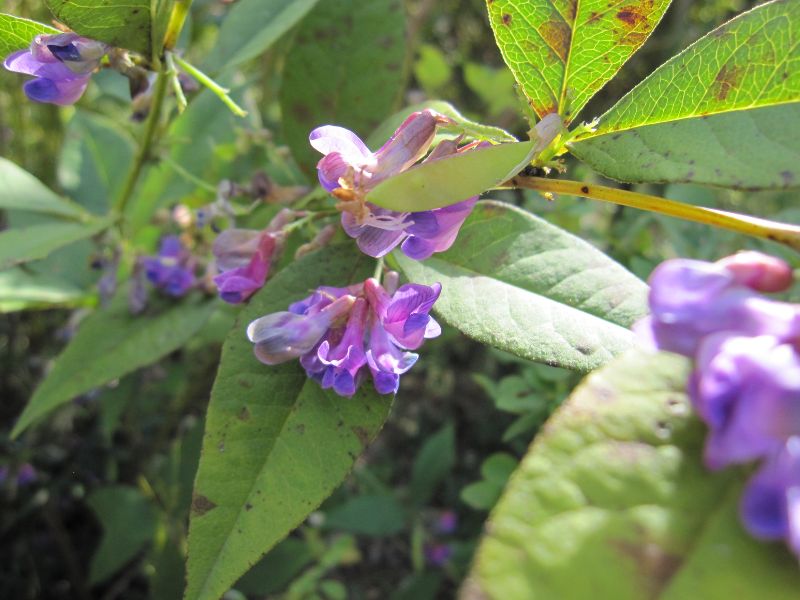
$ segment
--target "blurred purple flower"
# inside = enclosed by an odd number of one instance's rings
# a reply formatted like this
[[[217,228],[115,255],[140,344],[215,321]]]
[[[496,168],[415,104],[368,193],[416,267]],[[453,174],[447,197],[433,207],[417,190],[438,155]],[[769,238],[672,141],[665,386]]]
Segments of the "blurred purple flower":
[[[741,517],[747,531],[756,538],[764,540],[777,540],[784,539],[795,554],[800,556],[800,437],[792,437],[764,463],[761,468],[752,478],[745,489],[740,508]]]
[[[23,463],[20,467],[17,473],[17,484],[21,487],[25,487],[35,482],[39,478],[35,469],[30,463]]]
[[[709,468],[718,469],[732,464],[745,462],[771,454],[789,438],[800,434],[800,355],[792,344],[782,343],[773,336],[738,336],[721,333],[709,336],[701,343],[694,370],[689,382],[689,395],[696,410],[710,428],[705,450],[705,461]]]
[[[147,278],[155,287],[169,296],[180,297],[185,295],[194,287],[195,282],[193,258],[177,236],[171,235],[162,238],[158,254],[154,257],[145,257],[140,260]]]
[[[36,35],[29,48],[11,54],[4,60],[4,67],[10,71],[34,76],[34,79],[25,83],[23,88],[27,96],[33,101],[65,105],[73,104],[79,99],[85,90],[92,73],[100,64],[102,58],[108,51],[107,45],[70,33],[53,35]]]
[[[657,267],[651,276],[649,301],[652,314],[635,325],[635,329],[642,338],[657,348],[693,357],[702,339],[711,333],[728,332],[751,336],[758,335],[771,335],[784,339],[796,336],[800,330],[800,312],[797,306],[769,300],[747,285],[749,275],[761,269],[767,272],[757,281],[782,282],[782,276],[771,276],[775,270],[785,271],[789,267],[774,258],[752,252],[747,266],[742,259],[734,269],[727,267],[725,262],[713,263],[684,259],[666,261]],[[778,264],[778,269],[772,269],[767,265]]]
[[[430,565],[438,567],[444,566],[452,556],[452,549],[449,544],[436,542],[436,543],[425,544],[424,549],[424,554],[427,561]]]
[[[364,201],[365,195],[380,182],[409,168],[426,154],[433,140],[438,126],[450,122],[448,118],[429,109],[411,114],[385,144],[373,154],[354,133],[341,127],[323,126],[312,131],[309,138],[312,146],[326,156],[318,162],[318,174],[321,185],[342,201],[338,206],[342,209],[342,225],[348,235],[356,239],[359,247],[364,253],[377,258],[383,256],[402,243],[401,250],[410,257],[419,260],[450,248],[456,237],[459,229],[477,201],[477,196],[456,202],[446,207],[420,212],[398,212],[378,207]],[[448,140],[440,143],[426,160],[435,160],[459,152],[456,141]]]
[[[454,510],[444,510],[438,517],[434,526],[437,533],[446,535],[454,533],[458,524],[458,517]]]
[[[399,386],[399,377],[410,369],[417,360],[417,355],[406,350],[418,348],[424,339],[439,336],[441,329],[428,314],[439,294],[441,287],[438,283],[431,287],[413,284],[406,285],[395,291],[398,274],[390,273],[385,276],[386,290],[374,278],[346,288],[320,287],[310,296],[289,306],[288,312],[273,313],[252,321],[247,330],[248,338],[255,344],[254,351],[260,361],[271,366],[297,357],[309,377],[319,382],[324,389],[332,389],[341,396],[351,397],[370,372],[376,389],[380,394],[395,393]]]

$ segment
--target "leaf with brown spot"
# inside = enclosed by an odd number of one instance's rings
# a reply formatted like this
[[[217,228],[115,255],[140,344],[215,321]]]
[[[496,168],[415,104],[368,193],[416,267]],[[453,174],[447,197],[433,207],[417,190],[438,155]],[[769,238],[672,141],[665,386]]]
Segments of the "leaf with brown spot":
[[[217,600],[262,556],[299,524],[341,483],[368,442],[375,437],[388,415],[392,397],[378,395],[367,381],[353,398],[343,398],[308,379],[297,361],[271,367],[258,363],[244,331],[248,323],[259,316],[286,309],[289,304],[308,295],[318,285],[342,286],[369,277],[375,262],[358,251],[354,244],[348,243],[307,255],[275,275],[245,306],[224,345],[220,365],[209,405],[189,531],[186,600]],[[243,388],[242,380],[252,384]]]
[[[487,3],[490,21],[500,50],[535,112],[541,117],[556,110],[567,123],[571,122],[585,105],[618,71],[646,40],[658,23],[669,5],[670,0],[644,0],[623,5],[602,0],[496,0]]]
[[[673,600],[735,598],[786,600],[796,599],[800,576],[796,561],[784,545],[763,543],[748,536],[740,526],[737,507],[747,469],[730,469],[710,474],[701,461],[706,428],[693,414],[684,391],[689,370],[688,361],[679,356],[629,353],[590,375],[548,422],[518,467],[491,516],[469,575],[471,597],[493,600],[565,599],[622,600]]]
[[[621,181],[659,183],[695,183],[747,190],[782,189],[799,186],[800,182],[800,1],[778,0],[762,5],[733,19],[710,33],[660,67],[600,118],[598,129],[572,144],[573,153],[604,175]]]

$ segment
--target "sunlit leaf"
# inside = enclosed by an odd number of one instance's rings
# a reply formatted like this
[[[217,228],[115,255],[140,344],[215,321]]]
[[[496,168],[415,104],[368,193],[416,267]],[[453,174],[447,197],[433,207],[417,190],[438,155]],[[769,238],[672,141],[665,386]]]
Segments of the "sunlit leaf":
[[[567,124],[572,121],[592,96],[605,85],[646,40],[659,22],[669,5],[669,0],[634,0],[618,2],[602,0],[487,0],[490,22],[503,57],[515,76],[535,112],[541,117],[552,112],[558,112]]]
[[[597,130],[572,145],[572,151],[602,174],[615,179],[636,182],[688,182],[751,190],[784,188],[800,186],[800,3],[789,0],[778,0],[760,6],[739,16],[713,31],[660,67],[604,115]]]
[[[58,196],[32,175],[9,160],[0,157],[0,209],[7,210],[12,210],[16,209],[49,214],[69,218],[83,218],[87,215],[80,206]]]
[[[452,248],[423,262],[414,261],[397,252],[393,255],[410,281],[427,284],[439,281],[444,289],[433,310],[437,316],[470,337],[527,359],[576,370],[591,370],[633,345],[633,336],[627,329],[634,321],[647,313],[647,286],[601,252],[585,242],[520,209],[498,202],[479,202],[466,222]]]
[[[57,34],[61,32],[50,26],[27,19],[7,14],[0,13],[0,59],[4,59],[8,55],[14,52],[28,47],[35,36],[41,34]]]
[[[687,361],[674,355],[627,355],[588,377],[535,440],[490,517],[467,587],[478,597],[494,600],[519,600],[559,598],[596,598],[600,600],[682,600],[686,598],[764,598],[786,600],[796,597],[800,579],[796,561],[782,544],[769,544],[752,539],[742,530],[737,513],[743,472],[732,469],[710,474],[701,462],[704,427],[693,415],[684,391],[688,374]]]

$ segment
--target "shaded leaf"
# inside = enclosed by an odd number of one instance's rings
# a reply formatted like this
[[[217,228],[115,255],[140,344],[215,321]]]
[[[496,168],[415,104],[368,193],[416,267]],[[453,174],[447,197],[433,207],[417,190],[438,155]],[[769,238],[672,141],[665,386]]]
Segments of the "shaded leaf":
[[[346,531],[357,534],[379,537],[394,535],[403,530],[406,518],[400,503],[390,494],[374,494],[357,496],[330,510],[326,516],[325,523],[326,528]]]
[[[512,71],[538,117],[557,111],[567,123],[571,122],[592,96],[606,84],[646,40],[659,22],[671,1],[667,0],[609,2],[602,0],[487,0],[490,22],[505,62]]]
[[[87,503],[93,510],[103,529],[103,535],[99,546],[93,554],[89,570],[89,583],[93,585],[102,582],[121,568],[130,560],[154,537],[156,525],[156,511],[152,504],[135,488],[120,485],[101,488],[93,491],[86,499]]]
[[[704,428],[692,413],[684,391],[688,371],[686,359],[672,355],[627,355],[587,378],[536,439],[495,508],[476,557],[469,588],[480,597],[508,600],[540,598],[585,598],[638,600],[725,597],[787,599],[795,597],[800,580],[796,562],[784,547],[747,538],[739,523],[735,507],[741,492],[742,472],[732,469],[711,475],[701,462]]]
[[[280,99],[287,142],[298,162],[310,171],[320,157],[309,145],[308,136],[313,128],[326,124],[334,124],[359,132],[368,132],[375,128],[387,114],[396,108],[405,82],[405,14],[401,0],[338,0],[320,3],[299,25],[294,46],[286,61]]]
[[[575,370],[591,370],[633,345],[633,336],[627,329],[633,322],[647,313],[647,286],[593,246],[526,212],[506,204],[490,201],[479,202],[465,224],[452,248],[421,263],[407,258],[399,252],[392,254],[409,280],[426,284],[441,282],[443,291],[433,310],[441,319],[474,339],[528,359]]]
[[[78,2],[71,0],[44,0],[46,4],[56,18],[78,34],[114,46],[138,52],[150,59],[151,53],[151,0],[127,0],[123,3],[104,0],[82,0]]]
[[[35,36],[41,34],[60,34],[58,30],[50,26],[27,19],[7,14],[0,13],[0,59],[3,59],[11,53],[28,47]]]
[[[85,297],[86,293],[72,282],[57,276],[26,271],[20,267],[0,272],[0,313],[12,312],[32,308],[51,308],[55,306],[65,306],[77,304]]]
[[[412,467],[412,476],[410,486],[410,496],[416,506],[423,506],[429,503],[438,485],[452,470],[456,460],[455,451],[455,433],[453,425],[449,423],[425,441],[416,457]]]
[[[269,49],[271,45],[295,25],[316,5],[319,0],[296,0],[288,3],[283,0],[239,0],[228,12],[221,26],[216,44],[207,62],[206,68],[210,71],[217,71],[224,67],[230,69],[243,62],[254,58]]]
[[[377,433],[388,415],[392,398],[378,396],[367,381],[353,398],[342,398],[309,379],[296,361],[269,368],[257,361],[244,331],[249,321],[272,312],[285,310],[291,302],[304,298],[318,285],[342,285],[367,278],[372,270],[372,260],[359,253],[351,243],[310,254],[280,272],[246,305],[225,343],[208,411],[202,455],[195,485],[190,524],[187,599],[216,600],[266,552],[287,535],[340,484],[365,446]]]
[[[615,179],[636,182],[689,182],[752,190],[800,187],[800,7],[800,2],[777,0],[762,5],[737,17],[713,31],[656,70],[602,117],[596,132],[587,135],[571,145],[573,153],[604,175]]]
[[[304,541],[290,537],[284,540],[277,545],[255,565],[236,583],[235,589],[249,595],[261,595],[278,592],[287,586],[314,558],[310,548]]]
[[[0,209],[9,210],[15,209],[43,213],[69,218],[83,218],[87,215],[80,206],[58,196],[32,175],[9,160],[0,157],[0,202]]]
[[[28,227],[10,229],[0,233],[0,269],[4,269],[23,263],[44,258],[54,251],[76,241],[88,238],[109,227],[110,221],[105,219],[98,219],[85,223],[61,222],[45,223]]]
[[[23,430],[56,408],[77,396],[139,368],[152,363],[179,348],[201,329],[215,307],[215,302],[186,300],[152,317],[134,316],[129,313],[125,290],[120,290],[111,305],[105,309],[99,309],[82,322],[77,332],[34,393],[12,431],[12,437],[18,436]]]

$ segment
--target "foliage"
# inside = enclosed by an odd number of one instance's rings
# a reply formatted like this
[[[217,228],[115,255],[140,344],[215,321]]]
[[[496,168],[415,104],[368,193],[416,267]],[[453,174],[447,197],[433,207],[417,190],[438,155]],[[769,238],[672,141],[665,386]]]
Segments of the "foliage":
[[[644,354],[631,327],[649,312],[646,278],[658,262],[678,254],[713,260],[744,247],[770,250],[797,266],[800,232],[793,198],[800,183],[800,5],[793,0],[772,0],[723,22],[740,3],[719,0],[694,3],[691,20],[665,0],[620,3],[566,0],[387,0],[93,1],[47,0],[40,9],[12,0],[0,15],[0,54],[3,58],[64,29],[105,44],[103,58],[43,46],[33,56],[47,66],[26,81],[43,86],[92,77],[76,106],[59,109],[29,103],[16,75],[0,73],[0,393],[4,400],[0,491],[6,574],[0,580],[3,598],[237,598],[456,597],[519,598],[792,597],[799,572],[787,549],[750,539],[739,526],[737,507],[746,470],[709,473],[701,463],[703,428],[686,396],[687,364],[674,356]],[[428,286],[441,335],[423,307],[408,308],[399,327],[371,294],[381,284],[394,295],[394,270],[404,283]],[[353,397],[339,396],[325,377],[356,359],[354,351],[338,356],[357,306],[368,306],[367,331],[353,347],[373,353],[359,362]],[[404,243],[375,262],[355,245],[354,223],[400,234]],[[400,382],[397,397],[374,390],[370,370],[381,346]],[[220,276],[232,273],[259,290],[237,305],[215,297]],[[325,124],[349,129],[369,147],[351,151],[348,132],[311,146],[308,133]],[[336,303],[345,307],[306,348],[307,322]],[[248,324],[273,313],[281,322],[256,341]],[[437,245],[432,257],[415,261],[408,240]],[[486,195],[455,222],[450,206]],[[300,361],[266,365],[264,348]],[[406,341],[415,328],[425,330],[426,344]],[[313,371],[326,343],[325,371]],[[606,188],[602,176],[624,183]]]

